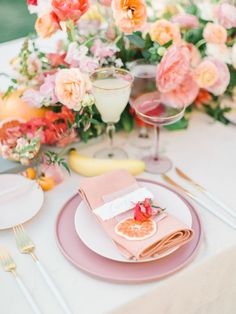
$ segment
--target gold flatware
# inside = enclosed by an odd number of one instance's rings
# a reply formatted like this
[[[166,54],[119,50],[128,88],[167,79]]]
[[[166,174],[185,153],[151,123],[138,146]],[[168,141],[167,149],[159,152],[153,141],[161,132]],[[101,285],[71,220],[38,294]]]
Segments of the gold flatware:
[[[21,291],[28,302],[31,308],[35,314],[41,314],[41,312],[38,306],[35,302],[29,291],[26,287],[21,279],[18,275],[16,271],[17,266],[9,252],[4,248],[0,248],[0,262],[3,268],[6,272],[10,272],[14,277]]]
[[[181,192],[189,197],[195,201],[200,205],[203,207],[212,214],[227,224],[231,227],[235,229],[236,229],[236,224],[232,223],[229,219],[220,213],[215,211],[214,209],[208,206],[205,202],[201,200],[196,196],[192,193],[190,192],[186,189],[181,186],[168,176],[166,175],[162,175],[163,178],[166,182],[180,190]]]
[[[184,173],[183,171],[176,167],[175,169],[177,174],[182,178],[191,184],[197,189],[200,191],[215,203],[218,205],[232,216],[235,218],[236,218],[236,211],[235,211],[231,209],[225,204],[211,193],[212,192],[207,191],[207,189],[196,182]]]
[[[72,313],[62,296],[58,289],[54,283],[50,276],[47,272],[45,268],[39,260],[35,253],[35,246],[34,244],[26,232],[24,227],[22,226],[24,225],[18,225],[13,227],[13,229],[15,236],[17,246],[20,252],[24,254],[28,254],[32,257],[40,272],[48,286],[51,290],[61,307],[66,314],[72,314]]]

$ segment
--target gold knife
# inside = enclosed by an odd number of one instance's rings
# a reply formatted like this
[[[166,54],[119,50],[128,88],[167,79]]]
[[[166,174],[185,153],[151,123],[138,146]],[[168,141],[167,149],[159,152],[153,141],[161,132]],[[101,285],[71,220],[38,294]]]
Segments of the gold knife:
[[[236,218],[236,211],[230,208],[220,200],[217,198],[205,188],[199,184],[197,183],[185,174],[183,171],[176,167],[175,169],[177,174],[182,178],[187,181],[195,187],[210,199],[215,203],[225,210],[228,213],[235,218]]]
[[[165,181],[178,189],[195,201],[200,205],[203,207],[212,214],[227,224],[231,227],[235,229],[236,229],[236,224],[235,224],[229,219],[220,213],[216,211],[212,208],[208,206],[205,202],[199,199],[198,197],[191,193],[186,189],[181,186],[168,176],[166,175],[162,175],[162,176]]]

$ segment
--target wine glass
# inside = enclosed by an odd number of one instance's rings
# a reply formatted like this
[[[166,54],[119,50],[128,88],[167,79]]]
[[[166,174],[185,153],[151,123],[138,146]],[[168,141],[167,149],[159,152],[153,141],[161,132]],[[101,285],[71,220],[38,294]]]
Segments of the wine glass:
[[[148,98],[144,95],[138,98],[133,104],[133,106],[138,117],[145,122],[152,125],[154,128],[154,155],[143,157],[146,164],[146,170],[151,173],[160,174],[164,173],[171,169],[172,163],[168,157],[164,156],[159,153],[159,145],[160,127],[164,125],[169,125],[174,123],[180,120],[184,116],[185,108],[184,104],[178,107],[172,107],[162,103],[160,95],[156,92],[157,93],[153,93],[153,98]]]
[[[156,89],[156,65],[150,64],[145,59],[140,59],[130,64],[129,68],[134,78],[133,85],[131,90],[130,103],[132,109],[132,105],[139,97],[157,90]],[[151,147],[152,142],[150,137],[148,133],[147,125],[141,120],[136,116],[135,117],[136,122],[139,127],[139,131],[136,137],[132,137],[131,143],[135,146],[142,148],[147,148]]]
[[[98,158],[113,158],[120,159],[127,158],[127,153],[119,147],[114,147],[113,142],[113,138],[115,130],[115,124],[120,120],[120,116],[127,104],[129,100],[133,78],[132,74],[128,71],[123,69],[112,67],[104,67],[96,70],[92,73],[90,77],[92,84],[92,91],[95,98],[95,104],[98,110],[101,115],[102,120],[107,123],[107,127],[106,131],[109,137],[110,141],[109,147],[103,149],[95,153],[94,156]]]

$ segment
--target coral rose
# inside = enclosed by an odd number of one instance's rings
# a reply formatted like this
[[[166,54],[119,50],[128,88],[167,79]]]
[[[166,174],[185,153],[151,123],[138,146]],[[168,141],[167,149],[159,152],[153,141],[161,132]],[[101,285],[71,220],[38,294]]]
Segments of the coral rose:
[[[196,81],[201,88],[206,88],[213,85],[218,79],[218,70],[214,63],[208,60],[205,60],[201,62],[195,70],[194,72],[194,76]]]
[[[179,48],[172,46],[164,56],[161,61],[157,68],[156,83],[158,88],[160,92],[168,92],[176,88],[180,84],[182,83],[186,75],[190,69],[190,54],[188,48],[183,46]]]
[[[82,15],[88,10],[89,6],[89,1],[87,0],[52,0],[52,3],[51,3],[53,10],[60,20],[63,21],[73,20],[73,22],[77,22]]]
[[[178,25],[164,19],[161,19],[152,24],[150,30],[150,35],[152,40],[157,42],[161,45],[165,45],[168,42],[172,40],[175,44],[178,44],[181,40],[181,36],[180,31]]]
[[[180,84],[174,89],[166,93],[162,93],[161,96],[161,101],[165,104],[171,106],[171,107],[180,108],[183,106],[188,106],[193,103],[198,94],[199,90],[199,88],[195,81],[191,72],[188,72],[183,82]]]
[[[81,102],[85,95],[89,85],[87,77],[81,73],[79,69],[75,68],[69,69],[63,69],[58,72],[56,76],[55,85],[55,92],[57,97],[60,102],[70,109],[79,110],[81,109]]]
[[[222,3],[222,4],[216,7],[215,14],[220,24],[227,29],[229,29],[235,27],[236,27],[236,7],[228,3]]]
[[[35,24],[35,29],[37,33],[40,37],[45,38],[49,37],[59,29],[60,27],[58,19],[54,12],[50,12],[43,14],[44,15],[38,17]]]
[[[199,21],[197,17],[193,15],[189,14],[177,14],[171,18],[171,21],[174,23],[179,24],[180,27],[187,28],[198,28],[199,26]]]
[[[230,79],[230,75],[229,70],[226,64],[223,62],[217,59],[211,58],[209,57],[202,61],[200,65],[195,69],[194,77],[199,86],[200,87],[204,88],[213,94],[217,96],[223,94],[225,91],[229,83]]]
[[[203,36],[206,42],[208,43],[223,44],[226,42],[227,38],[227,33],[226,29],[222,26],[218,24],[211,23],[207,23],[205,27],[203,32]]]
[[[201,61],[201,56],[200,52],[196,46],[195,46],[191,43],[184,43],[183,46],[185,47],[189,50],[190,56],[190,64],[192,67],[196,67]]]
[[[147,17],[147,10],[145,0],[113,0],[112,3],[112,7],[113,13],[115,20],[116,25],[120,28],[121,31],[127,33],[131,33],[142,29],[146,23]]]

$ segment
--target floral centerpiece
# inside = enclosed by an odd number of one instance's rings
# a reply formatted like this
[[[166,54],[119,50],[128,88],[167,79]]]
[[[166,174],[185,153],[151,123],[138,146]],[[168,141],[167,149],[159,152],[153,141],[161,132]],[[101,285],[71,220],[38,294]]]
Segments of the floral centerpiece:
[[[4,157],[26,162],[25,158],[32,159],[37,155],[40,144],[63,146],[78,140],[85,140],[103,133],[104,127],[94,103],[89,76],[96,68],[109,65],[126,68],[130,62],[139,59],[144,59],[148,62],[156,65],[156,87],[160,94],[162,102],[175,107],[181,102],[188,106],[185,117],[175,125],[170,126],[171,129],[187,128],[190,113],[194,109],[201,110],[227,125],[228,121],[224,114],[236,106],[236,7],[228,3],[202,2],[198,4],[188,3],[172,5],[165,5],[159,2],[148,0],[102,0],[98,1],[78,0],[28,0],[29,12],[37,15],[35,29],[38,36],[44,38],[52,37],[56,50],[52,53],[46,53],[40,50],[34,37],[27,37],[19,54],[12,62],[17,74],[2,99],[4,103],[15,91],[23,90],[17,100],[35,108],[47,108],[41,117],[33,117],[15,124],[5,124],[4,131],[0,133],[0,152]],[[134,119],[128,106],[122,115],[119,127],[128,131],[132,129]],[[20,157],[26,146],[34,149],[26,156]],[[56,31],[60,35],[55,38]]]

